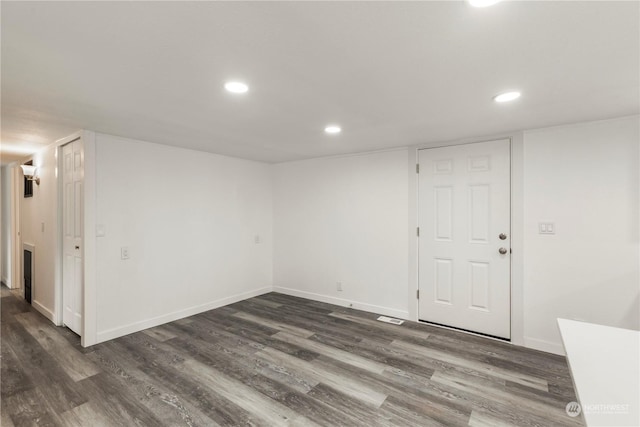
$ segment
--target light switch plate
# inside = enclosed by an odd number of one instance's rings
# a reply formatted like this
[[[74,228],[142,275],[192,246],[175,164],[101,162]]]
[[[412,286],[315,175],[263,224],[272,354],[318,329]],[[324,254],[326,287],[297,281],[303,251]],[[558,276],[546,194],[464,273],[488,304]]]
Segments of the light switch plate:
[[[552,222],[541,222],[537,225],[539,225],[539,234],[546,234],[551,235],[555,234],[555,224]]]
[[[121,247],[121,259],[124,260],[129,259],[130,256],[129,249],[128,247]]]

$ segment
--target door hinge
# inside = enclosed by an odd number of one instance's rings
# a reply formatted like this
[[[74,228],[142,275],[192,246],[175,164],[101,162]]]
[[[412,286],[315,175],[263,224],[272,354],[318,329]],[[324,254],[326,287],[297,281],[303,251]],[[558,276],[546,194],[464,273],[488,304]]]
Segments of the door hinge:
[[[417,290],[416,293],[416,298],[419,299],[419,290]]]
[[[417,227],[417,235],[419,238],[420,234],[420,229],[421,228]]]
[[[416,164],[416,173],[420,174],[419,173],[420,169],[419,164]]]

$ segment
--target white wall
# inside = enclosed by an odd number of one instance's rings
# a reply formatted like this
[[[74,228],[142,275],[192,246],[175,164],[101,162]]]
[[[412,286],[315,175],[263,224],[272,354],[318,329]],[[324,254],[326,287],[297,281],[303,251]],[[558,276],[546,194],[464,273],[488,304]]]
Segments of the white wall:
[[[561,317],[632,329],[640,329],[639,210],[639,170],[640,122],[637,116],[525,132],[524,240],[525,244],[524,290],[525,312],[524,322],[525,344],[549,351],[562,351],[555,318]],[[551,236],[538,234],[538,222],[555,222],[556,234]]]
[[[271,290],[283,292],[405,318],[409,317],[409,295],[416,287],[409,280],[409,216],[411,176],[407,149],[270,165],[98,134],[96,138],[96,222],[104,226],[106,236],[97,238],[97,304],[95,308],[98,342]],[[514,173],[518,181],[515,211],[524,212],[523,225],[512,233],[522,235],[522,273],[513,278],[523,289],[523,336],[525,345],[553,352],[562,352],[555,318],[566,317],[639,330],[640,236],[639,117],[632,117],[524,132]],[[56,197],[54,149],[50,148],[34,157],[42,182],[31,199],[22,199],[23,240],[36,246],[36,299],[43,309],[54,311]],[[541,236],[537,234],[538,221],[556,222],[556,236]],[[120,260],[120,247],[129,246],[131,259]],[[343,292],[336,290],[336,282],[342,282]]]
[[[0,169],[0,278],[8,287],[12,287],[11,278],[11,266],[12,262],[11,253],[11,211],[10,207],[11,199],[11,170],[9,166],[2,166]]]
[[[97,238],[97,338],[98,342],[269,291],[272,284],[272,179],[269,165],[167,146],[96,134],[96,224],[104,226],[106,236]],[[121,246],[130,249],[130,259],[121,261]],[[255,243],[255,236],[260,236],[261,243]]]
[[[404,318],[408,317],[408,169],[408,150],[401,150],[293,162],[274,165],[274,286],[277,291],[343,305],[351,304],[355,307]],[[337,291],[337,281],[342,283],[343,291]]]
[[[51,146],[32,156],[33,163],[37,168],[37,174],[40,178],[40,185],[33,184],[33,197],[24,198],[23,179],[19,180],[19,191],[22,244],[29,244],[35,246],[34,262],[35,270],[32,285],[32,305],[51,320],[55,322],[55,286],[57,270],[56,262],[57,250],[57,207],[56,152],[55,147]],[[22,246],[18,250],[22,254]]]
[[[639,120],[637,116],[526,132],[515,135],[514,182],[513,212],[514,255],[518,262],[513,278],[515,330],[512,341],[542,350],[563,353],[555,318],[564,317],[639,330],[640,267],[639,230]],[[407,224],[409,208],[408,190],[410,173],[406,150],[286,163],[274,165],[274,284],[277,291],[368,310],[413,318],[409,295],[417,285],[408,279],[409,257],[407,249],[411,232]],[[556,236],[542,236],[537,233],[539,221],[556,222]],[[344,292],[336,291],[336,281],[343,282]]]

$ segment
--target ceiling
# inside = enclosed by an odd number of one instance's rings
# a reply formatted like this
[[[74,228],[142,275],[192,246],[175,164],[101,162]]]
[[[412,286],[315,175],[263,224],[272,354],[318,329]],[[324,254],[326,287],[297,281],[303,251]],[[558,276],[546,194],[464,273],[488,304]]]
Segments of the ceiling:
[[[267,162],[274,162],[494,135],[511,131],[640,113],[640,2],[504,2],[480,10],[461,1],[427,2],[2,2],[1,22],[2,162],[7,163],[82,128],[111,134]],[[228,79],[242,79],[250,85],[249,93],[233,96],[222,88]],[[491,97],[506,90],[520,90],[523,97],[511,103],[497,104]],[[340,123],[343,132],[330,137],[322,131],[328,123]]]

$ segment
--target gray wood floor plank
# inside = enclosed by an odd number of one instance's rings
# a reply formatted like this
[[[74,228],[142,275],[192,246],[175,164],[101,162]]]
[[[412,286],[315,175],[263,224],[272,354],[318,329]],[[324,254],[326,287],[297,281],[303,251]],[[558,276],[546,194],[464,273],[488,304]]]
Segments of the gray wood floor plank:
[[[568,417],[563,408],[576,399],[565,358],[449,329],[409,321],[400,326],[378,323],[376,314],[275,293],[266,294],[87,348],[81,348],[79,337],[67,329],[53,326],[22,299],[2,288],[0,324],[2,426],[47,426],[268,426],[279,425],[372,426],[580,426],[584,420]]]
[[[184,375],[173,367],[162,366],[157,365],[145,365],[140,367],[141,371],[150,376],[163,383],[169,390],[187,400],[201,412],[214,421],[211,425],[230,426],[268,426],[262,421],[240,405],[235,404],[217,393],[215,390],[205,387],[194,378]]]
[[[272,335],[279,331],[273,329],[271,334],[260,333],[250,328],[246,328],[243,326],[238,326],[233,320],[217,319],[207,316],[206,320],[228,332],[236,333],[240,337],[249,339],[266,347],[270,347],[304,360],[312,360],[318,356],[318,354],[310,350],[273,338]]]
[[[323,366],[318,366],[310,362],[298,359],[290,355],[278,351],[271,348],[267,348],[256,354],[275,363],[280,363],[298,371],[303,371],[317,381],[325,384],[357,400],[374,408],[379,408],[388,395],[381,393],[373,388],[363,384],[359,378],[346,377],[337,373],[332,369],[327,369]]]
[[[284,332],[280,332],[274,335],[274,338],[290,344],[309,349],[314,352],[368,371],[377,374],[383,373],[388,367],[383,364],[336,348],[313,340],[309,340]]]
[[[158,418],[171,425],[198,426],[213,425],[214,421],[204,415],[186,400],[169,390],[161,383],[137,369],[137,364],[131,363],[131,359],[119,357],[119,352],[116,346],[104,345],[99,349],[87,356],[104,370],[110,372],[121,388],[130,390],[132,396]]]
[[[200,339],[208,344],[213,348],[219,349],[221,351],[230,351],[240,355],[252,354],[264,348],[265,346],[246,337],[237,335],[220,328],[217,328],[210,323],[204,320],[195,320],[187,327],[180,325],[170,325],[166,327],[176,334],[175,338],[179,340],[187,336]],[[173,339],[167,341],[170,345]]]
[[[78,382],[83,393],[100,414],[102,418],[111,419],[113,426],[144,426],[161,425],[162,421],[134,398],[130,389],[120,387],[115,377],[104,372],[98,374]]]
[[[463,393],[458,393],[453,388],[443,387],[436,383],[423,379],[417,379],[408,384],[405,377],[396,375],[379,376],[367,375],[361,370],[339,362],[321,356],[312,362],[314,367],[330,371],[347,381],[358,381],[366,388],[385,394],[389,397],[394,396],[401,398],[407,402],[414,402],[416,406],[427,401],[430,405],[441,406],[451,413],[459,414],[467,419],[470,412],[460,402],[466,401],[473,402],[473,396]]]
[[[0,426],[5,427],[15,427],[15,425],[12,420],[7,409],[3,410],[0,407]]]
[[[523,398],[513,393],[506,390],[505,386],[484,384],[480,385],[472,379],[459,374],[452,375],[449,373],[436,372],[432,378],[433,381],[459,389],[471,394],[476,394],[489,401],[495,401],[506,408],[513,407],[518,407],[528,420],[533,420],[537,419],[546,424],[551,424],[555,418],[561,418],[566,415],[565,410],[565,405],[559,404],[555,405],[530,399]],[[566,424],[572,424],[572,420],[567,420]],[[581,425],[576,420],[576,425]]]
[[[1,381],[0,386],[0,394],[3,399],[26,390],[34,388],[34,384],[26,373],[14,352],[8,344],[3,344],[1,347],[1,351],[2,363],[0,371],[0,377]]]
[[[305,338],[306,338],[314,334],[306,329],[301,328],[281,322],[267,319],[252,315],[248,313],[242,312],[238,312],[232,316],[236,318],[240,318],[259,325],[265,325],[278,331],[287,333]]]
[[[78,427],[95,426],[108,427],[114,425],[114,420],[107,418],[107,416],[102,409],[91,402],[87,402],[67,411],[63,412],[60,416],[62,423],[65,427]]]
[[[410,374],[414,376],[419,376],[425,378],[430,378],[434,371],[434,369],[415,364],[405,358],[395,357],[391,356],[387,351],[390,342],[380,342],[379,340],[371,341],[367,339],[363,339],[359,343],[347,342],[336,337],[330,337],[320,334],[314,334],[310,339],[362,357],[386,365],[387,369],[394,369],[404,371],[404,375]],[[371,346],[366,345],[373,342]]]
[[[412,353],[416,355],[429,357],[455,365],[465,367],[469,367],[480,372],[484,372],[494,377],[519,383],[530,387],[537,388],[544,391],[548,391],[548,384],[546,380],[516,371],[511,371],[484,363],[469,359],[465,359],[451,353],[447,353],[429,348],[417,346],[400,340],[394,340],[391,345]]]
[[[381,330],[386,332],[395,337],[413,338],[422,341],[427,340],[429,336],[428,332],[411,329],[403,325],[394,325],[385,323],[375,320],[367,319],[338,312],[334,312],[329,315],[335,317],[371,327],[372,332]]]
[[[431,421],[425,421],[424,425],[462,426],[467,424],[470,415],[462,404],[452,405],[447,402],[431,402],[425,405],[423,400],[412,397],[392,395],[391,394],[383,406],[385,410],[389,411],[395,407],[405,412],[421,414],[425,418]]]
[[[183,364],[176,368],[187,375],[197,379],[202,384],[214,390],[219,394],[230,401],[244,408],[255,416],[263,420],[269,425],[273,426],[296,425],[307,425],[312,426],[316,425],[313,421],[297,413],[293,410],[268,397],[251,387],[233,379],[216,369],[194,360],[186,360]]]
[[[42,426],[51,427],[64,426],[56,410],[51,407],[47,399],[38,389],[35,388],[23,391],[3,399],[2,406],[3,412],[6,411],[10,418],[12,423],[17,427],[28,426]]]
[[[359,400],[323,383],[319,383],[306,394],[316,399],[323,402],[335,410],[342,420],[338,425],[351,426],[362,424],[363,420],[367,420],[367,423],[374,426],[389,424],[380,420],[377,414],[377,409],[363,403]]]
[[[37,388],[46,401],[48,406],[59,412],[65,411],[86,402],[86,398],[78,390],[74,382],[59,365],[55,359],[41,347],[35,339],[17,322],[2,324],[2,333],[3,345],[9,345],[14,352],[23,370],[30,380]]]
[[[513,425],[497,417],[492,416],[483,412],[479,410],[473,410],[468,425],[471,427],[509,427]]]
[[[283,306],[283,304],[271,301],[266,299],[262,299],[258,297],[256,298],[251,299],[254,303],[264,305],[270,308],[275,309],[279,308]]]
[[[58,364],[67,374],[74,381],[78,381],[101,372],[97,367],[74,348],[70,347],[65,339],[58,334],[53,325],[44,323],[40,321],[40,316],[36,313],[30,312],[21,314],[14,316],[17,320],[34,339],[41,345],[43,349],[55,359]]]
[[[202,341],[196,342],[191,337],[189,341],[177,339],[168,342],[177,347],[188,349],[189,353],[194,355],[194,359],[206,366],[218,370],[231,379],[247,385],[275,401],[294,410],[304,417],[314,420],[322,420],[324,425],[334,425],[339,419],[328,406],[305,395],[306,391],[312,387],[312,380],[306,380],[289,371],[281,365],[272,364],[251,355],[244,355],[237,353],[218,351],[207,343]],[[292,378],[298,379],[298,383],[306,383],[308,389],[302,392],[293,387],[289,387]],[[288,375],[283,382],[282,377],[263,374],[269,373],[271,369],[278,372],[287,371]],[[314,380],[313,385],[318,383]]]
[[[362,336],[372,335],[372,331],[364,326],[335,317],[331,317],[324,313],[317,313],[312,310],[308,310],[307,307],[302,308],[287,307],[287,310],[270,311],[264,307],[251,303],[251,301],[243,301],[234,305],[237,307],[238,311],[248,313],[261,318],[283,321],[298,325],[306,330],[316,333],[322,333],[354,342],[360,340]],[[397,337],[385,333],[384,331],[375,331],[373,334],[379,337],[387,337],[390,342]]]
[[[404,423],[414,426],[432,426],[436,427],[441,426],[452,426],[456,424],[452,422],[451,417],[447,417],[446,424],[440,422],[430,417],[414,406],[399,402],[390,397],[383,404],[378,411],[378,416],[385,420],[388,425],[400,425]],[[467,416],[464,416],[459,425],[466,425]]]
[[[161,326],[156,327],[142,331],[142,332],[158,341],[165,341],[172,338],[175,338],[176,336]]]
[[[194,317],[194,321],[207,321],[223,325],[230,330],[233,331],[240,329],[257,334],[272,335],[278,332],[278,329],[272,328],[267,325],[260,324],[237,317],[233,317],[238,311],[234,310],[233,314],[228,315],[220,313],[216,311],[207,312],[201,315]]]
[[[224,331],[201,330],[192,328],[189,332],[189,342],[178,338],[167,342],[179,348],[189,348],[196,343],[195,339],[202,341],[196,351],[204,351],[206,355],[215,355],[216,352],[227,355],[242,362],[246,367],[270,379],[281,383],[295,390],[305,393],[317,384],[312,378],[300,375],[290,370],[285,366],[271,363],[253,355],[258,351],[263,350],[265,346],[247,339],[238,337]],[[215,343],[209,339],[215,336],[219,338]]]

